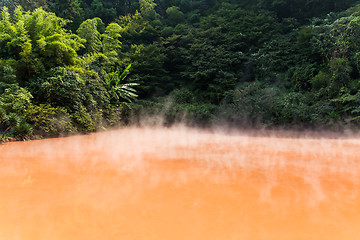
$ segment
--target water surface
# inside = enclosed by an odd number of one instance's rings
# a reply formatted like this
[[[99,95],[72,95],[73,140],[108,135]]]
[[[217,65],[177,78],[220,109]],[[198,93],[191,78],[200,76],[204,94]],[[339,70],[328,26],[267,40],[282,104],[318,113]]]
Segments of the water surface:
[[[360,240],[360,139],[355,137],[335,139],[306,137],[300,138],[263,136],[259,135],[213,133],[182,128],[166,129],[131,128],[83,136],[0,145],[0,239],[67,239],[182,240],[307,239],[337,239]]]

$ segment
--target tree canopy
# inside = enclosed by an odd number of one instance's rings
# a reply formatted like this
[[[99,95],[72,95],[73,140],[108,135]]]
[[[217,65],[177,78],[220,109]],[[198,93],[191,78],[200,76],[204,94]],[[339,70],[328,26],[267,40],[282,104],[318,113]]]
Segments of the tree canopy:
[[[129,121],[129,115],[164,114],[166,125],[181,120],[189,124],[201,125],[226,123],[234,126],[331,127],[341,125],[358,127],[360,118],[360,5],[354,0],[257,0],[253,1],[219,0],[123,0],[119,1],[103,0],[22,0],[16,1],[0,1],[0,133],[25,138],[60,135],[75,132],[88,132]]]

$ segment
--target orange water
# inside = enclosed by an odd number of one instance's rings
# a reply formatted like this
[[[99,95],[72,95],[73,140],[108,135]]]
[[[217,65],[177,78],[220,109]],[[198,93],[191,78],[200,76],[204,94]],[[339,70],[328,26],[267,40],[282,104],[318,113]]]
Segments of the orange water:
[[[0,239],[88,239],[153,240],[195,240],[318,239],[360,239],[360,138],[333,139],[248,136],[240,133],[234,134],[213,133],[184,129],[144,129],[132,128],[84,136],[0,145]]]

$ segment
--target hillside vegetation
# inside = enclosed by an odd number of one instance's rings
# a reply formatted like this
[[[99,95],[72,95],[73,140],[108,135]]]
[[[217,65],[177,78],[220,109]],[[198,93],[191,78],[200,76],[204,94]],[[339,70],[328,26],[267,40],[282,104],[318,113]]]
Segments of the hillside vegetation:
[[[143,117],[162,115],[167,126],[180,120],[190,125],[207,126],[214,124],[247,127],[261,126],[270,127],[307,127],[330,128],[337,126],[359,127],[360,120],[360,4],[353,0],[129,0],[27,0],[7,1],[0,1],[0,137],[10,136],[20,139],[50,137],[82,132],[89,132],[138,121]]]

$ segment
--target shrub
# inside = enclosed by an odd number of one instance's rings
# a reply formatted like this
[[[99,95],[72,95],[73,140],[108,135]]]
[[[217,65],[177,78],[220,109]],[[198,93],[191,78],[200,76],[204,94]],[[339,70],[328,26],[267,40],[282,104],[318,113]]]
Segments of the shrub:
[[[78,131],[83,132],[92,132],[96,130],[96,126],[92,119],[91,115],[83,105],[82,104],[79,108],[79,110],[75,112],[71,115],[72,120]]]
[[[38,102],[50,104],[56,107],[64,107],[70,112],[77,111],[85,100],[84,91],[85,83],[83,79],[75,72],[67,69],[63,67],[58,67],[52,69],[44,74],[43,76],[38,78],[29,85],[35,98]]]
[[[267,86],[258,82],[253,82],[251,83],[245,83],[234,90],[228,91],[224,94],[224,97],[219,109],[219,118],[223,120],[230,121],[230,123],[237,125],[240,124],[253,124],[262,123],[271,124],[277,122],[277,116],[273,114],[277,111],[276,99],[280,96],[280,91],[278,88],[271,86]]]
[[[195,100],[194,94],[189,90],[186,88],[182,88],[180,89],[176,89],[172,91],[169,95],[171,99],[174,103],[181,104],[189,103],[193,103]]]
[[[199,104],[185,104],[181,105],[182,112],[185,113],[185,120],[187,124],[192,125],[198,125],[203,126],[207,125],[213,120],[215,116],[215,112],[217,107],[215,105],[211,104],[197,103]]]
[[[33,128],[29,123],[23,122],[22,122],[14,128],[13,133],[16,137],[23,140],[27,140],[31,138],[33,134]]]
[[[12,87],[5,89],[4,93],[0,96],[1,107],[8,113],[12,112],[15,113],[20,114],[20,115],[24,113],[27,108],[31,105],[31,99],[33,98],[30,92],[24,88],[22,88],[17,85],[12,85]]]
[[[302,123],[307,122],[310,120],[308,115],[309,111],[309,106],[307,103],[305,95],[297,92],[291,92],[286,94],[285,94],[280,101],[281,108],[280,112],[281,114],[281,122],[286,123],[284,124],[291,123]]]
[[[124,116],[126,113],[125,108],[123,104],[119,105],[110,105],[103,110],[103,114],[106,125],[112,127],[120,125]]]
[[[43,104],[39,105],[34,105],[28,109],[25,118],[27,122],[33,125],[33,133],[38,136],[47,137],[54,137],[58,136],[62,134],[68,134],[73,132],[76,130],[71,122],[71,118],[69,114],[66,109],[59,107],[53,107],[48,104]]]

